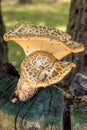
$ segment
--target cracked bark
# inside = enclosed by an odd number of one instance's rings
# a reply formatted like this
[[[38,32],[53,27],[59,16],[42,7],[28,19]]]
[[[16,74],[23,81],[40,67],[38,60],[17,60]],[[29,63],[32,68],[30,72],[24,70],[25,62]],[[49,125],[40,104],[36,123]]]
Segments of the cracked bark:
[[[75,87],[76,82],[74,82],[74,86],[72,86],[73,80],[77,73],[81,74],[82,72],[82,76],[84,73],[85,80],[84,78],[83,80],[85,84],[86,83],[85,79],[86,80],[87,70],[87,0],[71,0],[69,16],[69,19],[67,28],[67,32],[71,35],[73,40],[83,43],[85,47],[85,51],[77,54],[72,54],[66,57],[65,59],[69,61],[75,62],[77,65],[76,69],[73,69],[70,74],[66,77],[64,81],[65,85],[65,86],[69,86],[68,88],[69,90],[70,86],[74,87],[77,93],[78,92],[84,87],[84,83],[83,86],[81,87],[80,87],[81,84],[82,86],[82,81],[80,82],[80,79],[82,79],[80,76],[78,79],[80,83],[80,84],[79,86],[79,83],[77,88],[77,84]],[[71,125],[70,112],[70,108],[71,107],[67,106],[66,101],[65,103],[63,115],[63,127],[64,125],[63,129],[66,130],[71,129]],[[85,87],[83,91],[85,91],[86,88]],[[82,90],[81,93],[82,95]],[[75,96],[75,93],[74,94]],[[66,125],[67,124],[69,125]]]
[[[77,63],[77,68],[75,73],[77,72],[81,72],[85,71],[83,72],[87,71],[86,67],[87,65],[87,1],[85,0],[80,0],[82,1],[76,0],[78,1],[74,0],[71,0],[70,12],[69,17],[69,21],[67,29],[67,32],[71,35],[73,40],[83,43],[85,46],[85,51],[78,54],[73,55],[73,59],[71,56],[71,60]]]
[[[75,62],[77,66],[74,70],[73,68],[71,72],[69,75],[70,76],[67,76],[65,80],[64,80],[67,86],[70,86],[71,82],[72,82],[73,78],[76,74],[77,73],[81,72],[82,73],[87,73],[87,1],[85,0],[80,0],[82,1],[76,0],[71,0],[69,17],[67,29],[67,32],[71,35],[73,40],[76,41],[83,43],[85,47],[85,51],[75,54],[72,54],[66,57],[65,59],[69,61]]]
[[[67,28],[67,32],[71,35],[73,40],[83,43],[85,47],[85,51],[77,54],[72,54],[66,57],[67,60],[71,61],[76,63],[77,65],[76,69],[72,70],[73,71],[69,74],[70,75],[66,77],[65,81],[64,81],[66,85],[70,87],[71,85],[74,89],[75,87],[76,92],[79,92],[76,94],[79,94],[80,90],[81,92],[80,94],[81,94],[83,98],[82,92],[85,91],[86,90],[87,90],[86,84],[87,80],[86,81],[87,77],[87,0],[71,0],[70,8],[69,19]],[[65,104],[65,107],[63,115],[64,120],[63,121],[64,128],[68,130],[68,129],[70,130],[71,129],[71,125],[69,126],[65,125],[70,121],[70,107]],[[82,78],[78,75],[85,75],[83,76],[82,77]],[[77,77],[76,79],[76,75],[78,73]],[[77,84],[76,81],[76,80],[78,80]],[[83,87],[83,91],[82,91],[81,90]],[[74,85],[71,84],[73,83]],[[74,94],[76,97],[75,93]],[[83,82],[84,81],[86,82]],[[81,84],[78,84],[79,83]],[[68,127],[70,128],[67,128]]]

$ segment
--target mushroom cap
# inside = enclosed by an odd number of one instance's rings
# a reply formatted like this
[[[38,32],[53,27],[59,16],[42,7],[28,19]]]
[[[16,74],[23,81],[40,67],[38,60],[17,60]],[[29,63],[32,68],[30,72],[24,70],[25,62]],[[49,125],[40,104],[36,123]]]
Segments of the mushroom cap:
[[[71,68],[76,66],[75,63],[70,62],[62,61],[57,60],[51,53],[39,51],[35,51],[37,52],[34,52],[28,56],[24,59],[21,65],[21,75],[25,80],[25,81],[29,82],[29,85],[33,87],[31,88],[37,88],[41,86],[45,87],[56,83],[63,79],[70,71],[71,69],[73,69]]]
[[[26,101],[32,97],[34,95],[38,88],[42,86],[45,87],[56,83],[63,79],[70,71],[71,69],[73,69],[71,68],[77,66],[74,63],[70,62],[62,61],[62,62],[58,60],[50,53],[42,51],[38,51],[34,52],[26,57],[23,61],[21,65],[21,73],[20,78],[18,82],[17,87],[14,93],[15,96],[13,97],[11,101],[14,103],[17,102],[18,98],[21,101]]]
[[[62,31],[51,27],[47,27],[35,25],[27,23],[19,23],[10,30],[6,33],[4,35],[4,40],[7,41],[12,40],[16,42],[23,48],[26,55],[28,55],[34,52],[35,51],[43,51],[48,52],[55,56],[57,59],[61,59],[67,55],[73,52],[74,53],[80,52],[84,50],[84,47],[82,43],[75,42],[71,40],[71,36],[68,34]]]

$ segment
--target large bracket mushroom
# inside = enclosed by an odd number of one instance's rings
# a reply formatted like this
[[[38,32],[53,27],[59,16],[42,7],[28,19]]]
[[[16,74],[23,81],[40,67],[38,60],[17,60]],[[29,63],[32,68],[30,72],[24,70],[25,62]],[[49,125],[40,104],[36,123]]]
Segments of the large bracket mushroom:
[[[63,61],[59,61],[63,58],[71,53],[75,53],[80,52],[84,50],[84,47],[82,43],[79,43],[71,40],[71,36],[68,34],[62,31],[51,27],[47,27],[41,26],[25,23],[19,23],[6,33],[4,35],[4,40],[7,41],[12,40],[18,43],[23,49],[26,55],[26,57],[23,61],[21,65],[21,73],[20,78],[18,82],[17,87],[14,93],[15,93],[15,96],[18,97],[19,100],[24,101],[25,101],[32,97],[37,89],[42,86],[45,87],[58,82],[64,78],[70,71],[72,68],[76,66],[75,63]],[[12,102],[16,102],[18,98],[14,98],[13,97]]]

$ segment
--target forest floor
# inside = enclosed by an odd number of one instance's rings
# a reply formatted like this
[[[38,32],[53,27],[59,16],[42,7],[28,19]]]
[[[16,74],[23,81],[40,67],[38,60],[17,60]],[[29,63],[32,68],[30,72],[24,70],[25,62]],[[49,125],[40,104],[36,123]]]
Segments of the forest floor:
[[[69,10],[70,0],[54,0],[57,2],[55,2],[52,0],[31,0],[33,1],[31,5],[22,5],[18,4],[18,0],[3,0],[2,3],[2,11],[4,23],[6,27],[6,31],[8,30],[16,24],[16,23],[21,22],[27,22],[31,23],[36,24],[47,26],[55,27],[60,29],[64,31],[66,31],[66,30],[68,19]],[[24,53],[23,51],[16,43],[12,42],[8,42],[8,54],[9,62],[12,63],[19,71],[19,68],[20,64],[24,57]]]

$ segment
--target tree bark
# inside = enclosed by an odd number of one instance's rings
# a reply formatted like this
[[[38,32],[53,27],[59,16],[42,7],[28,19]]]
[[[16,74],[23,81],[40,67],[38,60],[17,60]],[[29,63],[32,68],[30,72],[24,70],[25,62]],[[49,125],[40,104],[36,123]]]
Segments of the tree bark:
[[[67,85],[69,86],[71,83],[75,74],[80,72],[82,73],[86,73],[87,71],[87,1],[85,0],[71,0],[70,10],[68,24],[67,28],[67,32],[71,35],[73,40],[76,41],[83,43],[85,47],[85,51],[81,52],[77,54],[72,54],[69,56],[65,58],[70,61],[75,62],[77,66],[76,69],[72,70],[71,74],[69,75],[70,76],[66,78],[69,79]]]
[[[72,71],[73,72],[69,75],[68,79],[70,80],[68,80],[69,88],[72,89],[74,95],[77,96],[82,96],[82,101],[84,96],[82,95],[85,95],[87,99],[87,92],[86,94],[87,88],[87,0],[71,0],[70,11],[69,15],[69,19],[68,23],[67,32],[71,35],[73,40],[76,41],[83,43],[85,47],[85,50],[82,52],[77,54],[73,54],[67,57],[67,59],[72,61],[76,63],[77,64],[77,68]],[[84,122],[84,126],[85,126],[85,122],[82,118],[81,122],[80,121],[77,121],[81,123],[82,122]],[[73,120],[75,119],[77,115],[76,114],[78,113],[76,113],[73,119]],[[85,106],[87,107],[87,105],[85,105],[83,105],[83,107],[85,110]],[[84,102],[86,102],[86,99],[84,99]],[[86,112],[84,111],[86,110],[82,111],[82,113]],[[85,117],[87,118],[87,116],[85,113]],[[79,105],[79,109],[78,111],[80,110],[80,106]],[[80,114],[79,118],[81,116]],[[82,104],[84,104],[83,102]],[[80,113],[81,115],[81,112]]]
[[[76,57],[74,56],[75,57],[71,60],[73,60],[78,63],[78,65],[77,72],[81,72],[85,71],[83,72],[87,71],[87,66],[86,68],[87,64],[87,1],[85,0],[80,0],[82,1],[78,0],[71,0],[70,12],[69,17],[69,21],[67,29],[67,32],[72,36],[73,40],[83,43],[85,46],[85,51],[76,55]]]
[[[7,47],[6,43],[3,39],[3,35],[5,32],[5,28],[2,17],[1,6],[1,0],[0,1],[0,64],[6,62],[7,62]]]

